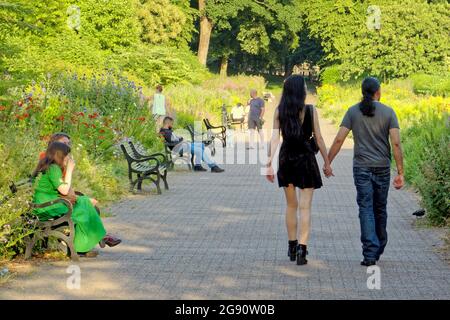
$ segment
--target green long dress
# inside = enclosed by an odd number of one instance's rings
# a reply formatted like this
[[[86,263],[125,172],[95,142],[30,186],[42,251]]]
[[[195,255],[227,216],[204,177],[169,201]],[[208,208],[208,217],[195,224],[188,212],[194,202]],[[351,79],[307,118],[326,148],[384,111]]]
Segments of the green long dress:
[[[105,235],[106,231],[98,214],[88,197],[84,196],[77,196],[77,201],[73,206],[72,219],[75,225],[75,233],[74,244],[76,252],[87,252],[94,248]],[[63,174],[59,166],[55,164],[51,164],[45,173],[40,174],[34,182],[34,191],[33,202],[39,204],[57,199],[60,195],[57,189],[63,182],[62,178]],[[65,214],[68,210],[64,204],[59,203],[46,208],[39,208],[34,210],[34,212],[42,222]]]

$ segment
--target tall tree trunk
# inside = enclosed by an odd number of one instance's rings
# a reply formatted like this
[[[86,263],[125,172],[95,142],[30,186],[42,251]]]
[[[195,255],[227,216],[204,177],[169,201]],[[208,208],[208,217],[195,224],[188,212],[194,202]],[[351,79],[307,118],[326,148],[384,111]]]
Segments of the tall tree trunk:
[[[198,57],[199,61],[202,65],[206,66],[207,59],[212,28],[213,27],[212,23],[208,18],[205,13],[206,0],[199,0],[199,10],[201,14],[200,23],[200,34],[198,52]]]
[[[293,70],[293,66],[291,62],[290,63],[290,59],[286,58],[284,64],[284,77],[290,77],[288,76],[292,75]]]
[[[228,57],[224,56],[221,58],[220,67],[220,76],[225,77],[227,76],[228,61]]]

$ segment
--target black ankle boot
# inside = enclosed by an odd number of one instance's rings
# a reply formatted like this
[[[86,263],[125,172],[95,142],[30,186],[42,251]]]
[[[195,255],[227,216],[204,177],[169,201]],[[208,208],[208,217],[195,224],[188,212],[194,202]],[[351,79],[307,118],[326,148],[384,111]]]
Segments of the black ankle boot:
[[[297,250],[298,241],[296,240],[292,240],[294,241],[289,240],[288,245],[288,258],[289,256],[291,261],[295,261],[296,260]]]
[[[302,265],[307,264],[307,262],[306,255],[308,254],[306,245],[299,244],[298,246],[297,244],[297,256],[296,254],[297,260],[297,265]]]

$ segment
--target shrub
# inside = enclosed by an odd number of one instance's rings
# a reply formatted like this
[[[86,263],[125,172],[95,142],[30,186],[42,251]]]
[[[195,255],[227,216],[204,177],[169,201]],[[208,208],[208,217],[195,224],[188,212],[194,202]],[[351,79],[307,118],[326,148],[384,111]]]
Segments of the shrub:
[[[427,210],[429,219],[433,224],[442,225],[450,218],[450,200],[448,196],[450,192],[450,128],[448,125],[448,114],[443,116],[441,114],[431,113],[416,124],[411,126],[404,132],[403,136],[405,155],[405,173],[407,178],[413,185],[417,187],[422,196],[422,204]]]
[[[417,74],[411,77],[413,84],[414,92],[420,94],[439,95],[446,96],[450,96],[450,73],[444,76],[440,76],[423,74]]]
[[[21,192],[12,197],[11,196],[10,192],[3,189],[4,190],[0,190],[0,261],[9,259],[19,254],[24,253],[26,244],[25,243],[25,239],[33,233],[35,225],[34,219],[30,215],[28,201],[31,201],[30,192]],[[6,197],[10,197],[7,200]]]
[[[336,84],[342,81],[342,77],[341,68],[339,65],[331,65],[333,66],[326,67],[322,72],[320,76],[320,77],[322,84]]]

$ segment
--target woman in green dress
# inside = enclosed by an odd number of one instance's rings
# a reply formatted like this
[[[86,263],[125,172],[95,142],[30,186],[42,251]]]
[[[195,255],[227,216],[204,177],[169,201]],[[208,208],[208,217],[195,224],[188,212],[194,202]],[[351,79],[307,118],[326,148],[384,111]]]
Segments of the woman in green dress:
[[[70,156],[70,147],[64,143],[58,142],[52,142],[45,153],[45,157],[40,160],[33,174],[34,180],[34,191],[33,202],[39,204],[54,200],[62,196],[67,196],[71,191],[72,174],[76,164]],[[98,244],[104,246],[106,232],[102,222],[96,210],[89,197],[85,196],[77,196],[75,204],[73,206],[72,218],[75,228],[74,246],[76,251],[83,256],[95,256],[96,252],[91,250]],[[34,211],[38,218],[43,221],[64,215],[68,210],[65,205],[60,203],[49,207],[37,209]]]

